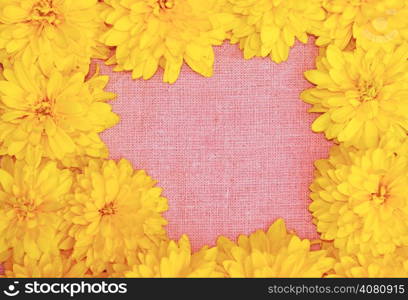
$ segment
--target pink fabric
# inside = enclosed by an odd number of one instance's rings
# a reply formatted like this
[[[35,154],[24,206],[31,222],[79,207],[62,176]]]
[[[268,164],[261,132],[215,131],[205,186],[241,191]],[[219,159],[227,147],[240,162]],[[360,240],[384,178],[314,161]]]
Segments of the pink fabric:
[[[207,244],[213,245],[220,234],[234,239],[238,234],[248,234],[259,228],[265,229],[277,218],[281,217],[285,219],[290,229],[295,229],[302,237],[317,238],[308,210],[308,187],[312,180],[313,160],[327,156],[329,144],[322,135],[311,133],[310,126],[315,116],[307,113],[308,106],[299,100],[299,93],[309,86],[303,76],[304,71],[313,67],[317,50],[311,41],[307,46],[299,44],[292,50],[289,62],[278,65],[267,59],[244,60],[238,47],[226,44],[216,49],[215,71],[213,78],[203,78],[184,66],[178,81],[173,86],[161,82],[162,71],[149,80],[131,80],[130,73],[113,73],[109,67],[102,67],[102,73],[112,75],[108,90],[118,94],[118,98],[113,104],[113,110],[121,116],[121,123],[104,133],[103,138],[110,150],[112,158],[126,158],[133,162],[135,168],[144,169],[158,181],[168,199],[170,208],[166,216],[169,220],[168,231],[171,238],[179,238],[182,233],[188,233],[195,249]]]

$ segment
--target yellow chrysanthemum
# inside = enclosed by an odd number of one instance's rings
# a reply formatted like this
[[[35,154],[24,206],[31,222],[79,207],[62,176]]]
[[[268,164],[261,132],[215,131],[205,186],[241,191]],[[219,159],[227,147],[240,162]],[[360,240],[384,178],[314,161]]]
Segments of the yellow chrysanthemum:
[[[352,39],[356,39],[357,45],[366,49],[377,48],[382,48],[390,52],[396,45],[400,45],[408,41],[408,0],[323,0],[323,6],[327,11],[327,18],[324,23],[315,33],[319,37],[317,40],[317,45],[322,46],[333,44],[342,49],[346,48]]]
[[[84,261],[76,262],[62,254],[57,254],[53,255],[47,254],[42,254],[39,259],[34,259],[26,255],[20,262],[13,261],[12,259],[8,261],[4,264],[4,269],[5,277],[12,278],[72,278],[85,277],[86,275],[87,269]]]
[[[36,67],[27,67],[17,61],[11,69],[5,69],[4,74],[6,81],[0,81],[0,110],[2,110],[0,117],[0,155],[14,155],[19,159],[24,159],[35,164],[42,157],[62,160],[72,156],[87,155],[94,157],[104,157],[108,156],[108,151],[98,134],[104,130],[115,125],[118,121],[117,115],[111,112],[111,106],[104,102],[114,97],[114,94],[103,91],[108,81],[108,76],[95,76],[89,80],[84,82],[84,76],[81,72],[70,76],[64,75],[57,71],[52,72],[49,77],[42,76]]]
[[[222,273],[218,272],[216,263],[217,253],[217,247],[209,248],[206,246],[196,253],[192,254],[190,243],[187,236],[183,235],[178,242],[172,241],[163,241],[157,246],[152,248],[146,252],[138,255],[139,262],[134,266],[132,270],[125,273],[126,277],[169,278],[182,277],[180,278],[192,277],[199,278],[222,277]]]
[[[289,0],[229,0],[234,14],[237,18],[239,22],[233,28],[231,40],[232,43],[239,43],[240,48],[243,49],[245,59],[249,59],[255,56],[270,57],[273,61],[280,63],[286,61],[288,57],[290,48],[294,45],[296,39],[306,44],[308,39],[307,32],[313,32],[325,17],[325,13],[321,6],[321,0],[311,0],[307,1]]]
[[[331,269],[334,259],[328,258],[324,250],[311,251],[311,242],[306,239],[302,240],[293,233],[288,233],[283,219],[278,219],[266,232],[259,230],[249,236],[240,235],[237,244],[224,237],[220,237],[217,242],[218,250],[218,261],[229,277],[322,277],[325,273]]]
[[[345,254],[340,250],[335,248],[332,242],[323,242],[321,247],[329,251],[329,255],[335,259],[335,263],[333,269],[328,273],[327,277],[348,278],[366,278],[403,277],[408,277],[408,247],[398,247],[394,252],[387,254],[378,256],[374,256],[370,254],[355,253],[351,254]]]
[[[305,72],[306,79],[318,86],[302,93],[301,97],[304,101],[313,105],[311,112],[324,113],[311,125],[314,132],[324,132],[328,139],[336,139],[340,142],[360,148],[373,147],[378,144],[380,136],[392,130],[401,135],[405,135],[408,129],[408,45],[399,47],[394,53],[385,53],[381,50],[375,50],[365,51],[359,48],[353,52],[340,51],[336,46],[329,46],[325,54],[318,61],[317,69]]]
[[[0,58],[8,58],[12,64],[15,59],[23,59],[27,62],[34,63],[41,67],[44,72],[49,72],[56,68],[60,71],[80,70],[86,72],[92,56],[96,47],[96,39],[102,23],[98,18],[99,5],[98,0],[2,0],[0,4]]]
[[[105,15],[110,6],[104,2],[106,0],[98,0],[99,2],[96,7],[97,11],[96,13],[98,26],[95,36],[97,37],[94,44],[92,49],[92,53],[91,57],[96,59],[100,59],[107,60],[112,56],[112,51],[111,47],[106,46],[102,41],[101,43],[100,37],[108,30],[110,26],[105,23]]]
[[[21,161],[16,161],[9,157],[2,157],[0,165],[0,261],[5,261],[12,253],[15,260],[20,260],[25,253],[29,259],[38,260],[43,253],[55,254],[62,238],[62,233],[58,233],[62,219],[60,212],[64,204],[65,198],[70,191],[72,182],[71,171],[58,169],[56,163],[44,161],[36,168]]]
[[[394,277],[404,278],[408,277],[408,266],[407,255],[403,258],[395,254],[389,254],[379,257],[374,257],[370,255],[357,254],[355,255],[344,256],[340,258],[340,261],[335,264],[334,269],[335,273],[330,275],[329,277],[367,278],[382,278],[387,277],[396,278]]]
[[[106,14],[105,21],[113,27],[101,38],[107,46],[116,46],[115,56],[111,59],[113,63],[117,63],[117,71],[127,70],[132,72],[132,77],[147,79],[152,77],[156,72],[159,66],[164,69],[163,81],[171,83],[176,82],[184,60],[194,71],[208,77],[212,75],[214,59],[213,45],[220,45],[226,37],[226,31],[231,21],[231,16],[219,12],[218,8],[223,1],[211,0],[206,1],[196,0],[133,0],[115,1],[107,0],[106,2],[111,5],[111,9]]]
[[[167,200],[160,196],[162,190],[155,186],[156,182],[151,179],[144,171],[134,171],[130,163],[124,159],[116,163],[111,160],[90,160],[89,165],[84,169],[83,174],[77,175],[77,183],[74,196],[66,203],[67,209],[65,215],[66,222],[73,245],[73,252],[72,257],[79,261],[86,258],[86,264],[95,273],[100,273],[107,269],[109,264],[114,263],[120,264],[126,263],[137,249],[148,248],[151,242],[165,237],[165,231],[162,227],[168,223],[161,215],[167,208]]]
[[[329,159],[320,160],[315,163],[316,169],[315,179],[311,187],[311,197],[313,201],[310,206],[317,228],[324,240],[334,240],[334,246],[346,253],[354,254],[359,253],[378,255],[392,253],[398,246],[408,246],[408,156],[406,150],[394,149],[383,147],[366,150],[356,150],[342,146],[334,146],[331,151]]]

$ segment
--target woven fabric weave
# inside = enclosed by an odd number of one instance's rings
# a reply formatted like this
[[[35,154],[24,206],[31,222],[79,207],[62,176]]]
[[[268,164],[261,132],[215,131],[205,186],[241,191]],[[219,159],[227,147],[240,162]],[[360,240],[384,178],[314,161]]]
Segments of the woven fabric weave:
[[[313,68],[317,50],[312,41],[306,45],[298,44],[293,48],[288,62],[278,65],[267,59],[244,60],[237,46],[226,44],[217,48],[214,74],[213,78],[203,78],[184,66],[178,81],[172,85],[161,83],[162,72],[158,72],[150,81],[132,80],[129,73],[114,73],[110,67],[103,66],[100,72],[112,76],[108,89],[118,94],[118,99],[112,103],[114,111],[121,116],[121,122],[115,127],[105,132],[102,137],[109,147],[112,158],[128,158],[137,169],[144,169],[158,181],[168,199],[170,208],[166,215],[169,221],[168,231],[171,238],[177,238],[184,233],[189,234],[195,250],[205,244],[213,245],[220,234],[233,238],[240,234],[247,234],[259,228],[265,229],[278,217],[284,218],[291,229],[295,229],[301,237],[313,238],[317,235],[307,208],[309,201],[308,187],[312,180],[314,159],[327,157],[329,144],[322,135],[314,134],[310,129],[311,122],[317,116],[307,113],[308,106],[300,100],[299,93],[309,86],[303,76],[304,71]]]

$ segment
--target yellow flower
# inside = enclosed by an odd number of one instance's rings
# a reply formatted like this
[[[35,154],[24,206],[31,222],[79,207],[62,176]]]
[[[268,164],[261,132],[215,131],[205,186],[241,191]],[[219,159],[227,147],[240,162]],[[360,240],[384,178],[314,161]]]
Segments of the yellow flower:
[[[63,234],[58,232],[62,219],[61,210],[67,195],[70,191],[72,182],[71,171],[58,169],[55,162],[44,161],[36,168],[21,161],[16,161],[6,156],[1,159],[0,168],[0,261],[5,261],[12,253],[15,260],[20,260],[25,253],[30,259],[38,260],[43,253],[56,254]]]
[[[144,171],[134,171],[130,163],[124,159],[116,163],[111,160],[90,160],[89,165],[84,169],[82,174],[77,175],[77,183],[74,196],[66,203],[65,221],[72,243],[65,241],[67,245],[73,244],[73,258],[79,261],[85,258],[87,267],[94,273],[100,273],[106,270],[113,263],[121,264],[129,262],[135,250],[147,248],[151,245],[152,241],[156,241],[165,237],[165,231],[162,227],[168,223],[161,215],[167,208],[167,200],[160,196],[162,190],[155,186],[156,182],[151,179]]]
[[[106,46],[103,42],[100,41],[100,37],[108,30],[110,26],[105,23],[105,15],[108,9],[109,9],[109,5],[105,3],[105,0],[99,0],[98,4],[96,7],[97,10],[96,13],[97,20],[96,21],[98,25],[97,29],[95,43],[92,48],[92,53],[91,57],[96,59],[107,60],[112,56],[112,51],[111,47]]]
[[[46,254],[42,254],[39,259],[34,259],[28,256],[26,256],[19,262],[11,260],[5,263],[5,276],[9,278],[72,278],[85,277],[87,270],[84,261],[76,262],[61,254],[52,255]]]
[[[321,56],[317,64],[317,69],[305,72],[306,79],[318,86],[302,93],[301,97],[304,101],[313,105],[311,112],[324,113],[311,125],[314,132],[324,132],[328,139],[336,139],[340,142],[360,148],[373,147],[378,144],[380,136],[391,130],[404,137],[408,129],[408,45],[400,47],[392,53],[385,53],[381,50],[375,50],[365,51],[359,48],[353,52],[340,51],[336,46],[329,46],[325,55]]]
[[[370,254],[355,253],[351,254],[346,254],[334,247],[332,242],[323,242],[323,248],[328,250],[330,254],[336,261],[332,271],[330,271],[327,277],[356,278],[366,278],[403,277],[408,277],[408,247],[399,247],[392,253],[379,256],[374,256]]]
[[[99,4],[97,0],[3,0],[0,3],[0,58],[7,58],[12,63],[17,59],[23,59],[27,62],[34,63],[39,66],[45,72],[49,72],[56,68],[60,71],[68,72],[72,70],[79,69],[86,72],[95,48],[97,35],[102,24],[98,19]]]
[[[232,43],[239,43],[240,48],[243,49],[245,59],[249,59],[255,56],[270,57],[273,61],[280,63],[287,60],[290,48],[294,45],[296,38],[303,43],[306,43],[308,39],[307,32],[313,32],[325,17],[324,11],[321,7],[321,0],[311,0],[307,1],[291,0],[229,0],[232,6],[232,10],[234,14],[238,19],[238,24],[233,28],[231,40]]]
[[[20,62],[16,62],[12,69],[5,69],[4,74],[6,81],[0,81],[0,110],[2,110],[0,117],[0,155],[14,155],[19,159],[24,159],[35,164],[41,156],[61,160],[72,156],[87,155],[94,157],[104,157],[108,156],[108,151],[98,134],[104,130],[115,125],[118,121],[117,115],[111,112],[111,106],[104,102],[114,97],[113,93],[103,92],[108,80],[108,76],[95,76],[89,80],[84,82],[84,76],[81,72],[68,76],[54,70],[48,77],[42,76],[36,67],[26,67]]]
[[[218,262],[222,266],[229,277],[322,277],[324,273],[330,270],[334,259],[328,258],[324,250],[311,251],[311,245],[310,241],[306,239],[302,240],[293,233],[288,233],[283,219],[278,219],[266,232],[259,230],[249,236],[240,235],[237,244],[224,237],[220,237],[217,242],[218,250]]]
[[[198,0],[133,0],[115,1],[107,0],[106,2],[111,5],[110,11],[106,13],[105,21],[113,27],[101,38],[107,46],[116,46],[116,52],[111,62],[117,63],[116,71],[132,71],[132,78],[138,78],[149,79],[155,74],[159,66],[164,69],[163,81],[171,83],[176,82],[184,60],[194,71],[208,77],[213,73],[214,54],[212,46],[221,44],[225,38],[227,28],[230,24],[232,18],[227,14],[219,12],[218,8],[223,1],[211,0],[206,1]]]
[[[356,255],[352,255],[341,257],[339,262],[336,263],[334,269],[335,274],[328,276],[331,277],[368,278],[401,277],[405,278],[408,277],[408,263],[406,254],[404,259],[396,255],[388,254],[381,257],[374,257],[370,255],[366,255],[360,254]]]
[[[166,278],[183,277],[197,277],[202,278],[217,277],[221,277],[222,273],[216,271],[216,266],[217,248],[209,248],[206,246],[196,253],[192,254],[190,243],[187,236],[183,235],[178,242],[172,241],[163,241],[157,246],[152,248],[144,253],[139,253],[139,263],[134,266],[132,270],[125,273],[126,277],[144,277],[155,278],[162,277]]]
[[[382,48],[390,52],[396,45],[400,45],[408,41],[408,0],[323,0],[323,6],[328,12],[327,18],[322,26],[314,33],[319,37],[316,42],[318,46],[325,46],[331,44],[335,45],[342,49],[346,48],[352,39],[356,39],[357,46],[365,48],[367,50],[373,48]]]
[[[311,187],[311,197],[313,201],[310,206],[315,222],[323,240],[334,240],[334,246],[348,254],[362,253],[376,256],[391,253],[399,246],[408,246],[408,196],[407,192],[408,180],[408,158],[406,147],[391,149],[382,147],[366,150],[357,150],[343,146],[334,146],[331,151],[329,159],[320,160],[315,163],[316,169],[315,179]]]

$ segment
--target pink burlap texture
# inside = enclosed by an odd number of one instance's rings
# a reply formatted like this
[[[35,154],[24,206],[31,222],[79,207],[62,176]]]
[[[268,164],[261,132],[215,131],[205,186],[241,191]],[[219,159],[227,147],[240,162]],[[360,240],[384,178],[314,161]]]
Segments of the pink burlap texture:
[[[118,98],[113,104],[113,110],[121,116],[121,122],[115,127],[105,132],[102,137],[109,147],[112,158],[127,158],[139,169],[145,169],[164,190],[164,196],[168,198],[170,208],[166,216],[169,222],[167,229],[171,238],[179,238],[182,233],[188,234],[195,249],[205,244],[213,245],[220,234],[234,239],[238,234],[248,234],[259,228],[266,229],[277,217],[285,218],[289,228],[295,229],[301,237],[317,238],[316,231],[307,208],[309,202],[308,187],[313,177],[313,160],[327,156],[329,144],[322,135],[313,134],[310,129],[311,122],[317,116],[307,113],[308,106],[299,100],[299,93],[309,86],[303,76],[305,70],[313,68],[317,50],[311,41],[308,45],[297,44],[292,51],[288,62],[278,65],[267,59],[244,60],[238,47],[226,44],[216,49],[216,59],[213,78],[203,78],[184,66],[178,81],[173,85],[161,83],[162,71],[148,81],[132,80],[129,73],[115,73],[108,67],[102,67],[102,73],[111,75],[111,80],[107,90],[118,93]]]

